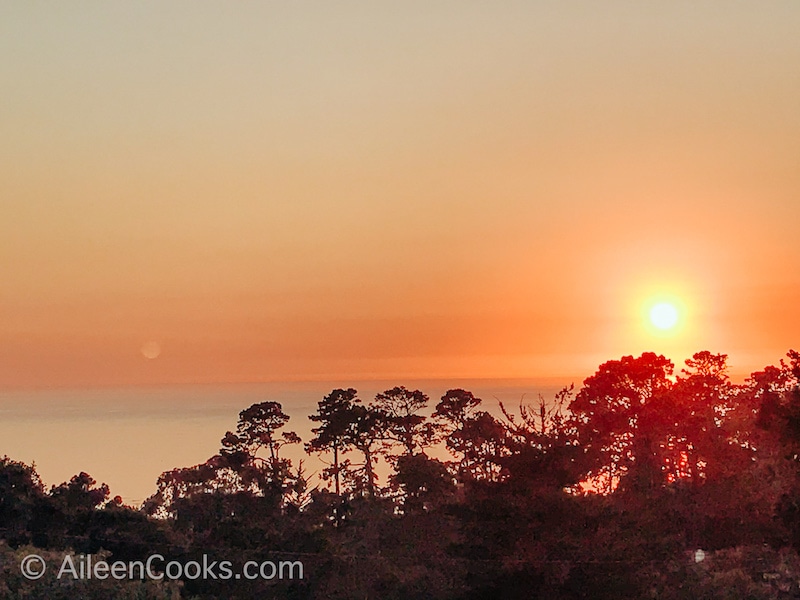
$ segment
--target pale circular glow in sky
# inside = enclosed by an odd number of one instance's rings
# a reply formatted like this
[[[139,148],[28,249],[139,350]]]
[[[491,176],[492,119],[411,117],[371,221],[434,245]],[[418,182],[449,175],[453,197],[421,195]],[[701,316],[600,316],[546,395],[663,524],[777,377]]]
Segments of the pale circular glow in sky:
[[[148,341],[142,345],[141,350],[142,354],[146,359],[151,360],[155,359],[159,357],[161,353],[161,346],[158,342],[154,341]]]
[[[678,312],[675,306],[666,302],[661,302],[652,307],[649,314],[651,323],[659,329],[664,330],[672,329],[678,322]]]

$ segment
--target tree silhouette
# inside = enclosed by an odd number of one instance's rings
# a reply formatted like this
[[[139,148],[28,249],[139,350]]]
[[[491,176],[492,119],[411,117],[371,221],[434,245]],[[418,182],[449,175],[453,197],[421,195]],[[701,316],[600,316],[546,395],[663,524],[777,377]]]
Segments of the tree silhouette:
[[[457,458],[456,469],[460,476],[465,476],[470,472],[474,460],[473,443],[477,431],[467,432],[467,428],[476,429],[473,422],[478,414],[477,408],[482,401],[470,392],[462,389],[450,389],[441,398],[437,404],[432,417],[438,421],[438,433],[443,436],[447,449]]]
[[[105,483],[98,487],[96,482],[88,473],[82,472],[80,474],[73,476],[71,480],[51,489],[49,496],[66,510],[90,510],[98,507],[108,500],[109,494],[109,487]]]
[[[352,388],[345,389],[335,389],[318,403],[317,413],[309,416],[310,420],[321,424],[311,431],[316,435],[306,445],[306,450],[310,452],[333,451],[333,466],[324,472],[326,476],[332,476],[334,480],[334,491],[337,496],[341,495],[340,479],[343,466],[340,461],[340,454],[344,453],[352,446],[355,421],[354,405],[360,401],[357,396],[357,391]]]
[[[0,531],[7,542],[13,547],[29,542],[31,538],[30,529],[32,519],[34,518],[44,496],[44,487],[39,476],[34,467],[4,456],[0,461]]]
[[[508,598],[610,599],[623,598],[754,598],[776,600],[799,595],[800,560],[800,354],[790,350],[787,360],[752,374],[740,385],[729,380],[726,355],[704,351],[694,354],[676,375],[668,358],[652,353],[604,362],[576,393],[568,387],[549,399],[492,416],[469,390],[451,388],[440,398],[430,419],[425,418],[428,396],[399,386],[380,393],[368,407],[359,402],[355,388],[335,388],[317,403],[312,437],[304,449],[333,458],[328,473],[336,493],[309,485],[301,460],[296,469],[281,453],[286,445],[301,442],[295,433],[285,431],[289,417],[278,402],[261,402],[241,411],[235,431],[225,433],[219,453],[201,464],[162,473],[156,492],[138,512],[110,498],[110,490],[83,471],[46,493],[34,467],[5,458],[0,461],[0,584],[2,597],[303,598],[383,598],[394,600]],[[300,559],[310,576],[301,581],[211,580],[184,577],[182,582],[99,582],[97,587],[50,578],[28,582],[18,567],[24,554],[39,553],[54,573],[64,552],[139,562],[154,552],[185,562],[224,557],[237,563]],[[388,458],[388,487],[381,489],[375,472],[376,456]],[[450,453],[450,461],[429,456],[433,444]],[[349,459],[362,454],[363,466]]]
[[[405,454],[399,457],[396,462],[396,472],[391,478],[391,484],[402,492],[403,499],[402,508],[406,513],[420,512],[428,510],[441,504],[451,497],[455,487],[453,478],[444,464],[438,460],[430,458],[420,453],[415,455]]]
[[[374,448],[382,436],[382,424],[381,417],[372,408],[361,405],[355,405],[352,410],[352,427],[349,440],[352,444],[364,457],[360,467],[356,467],[346,473],[351,481],[351,486],[354,492],[362,491],[368,496],[374,498],[376,494],[377,478],[374,470],[375,454]]]
[[[409,390],[403,386],[398,386],[376,395],[375,400],[370,406],[377,418],[379,427],[386,441],[399,443],[404,453],[412,456],[416,450],[422,451],[433,442],[435,429],[419,411],[425,408],[429,400],[428,396],[418,390]]]
[[[506,476],[514,487],[529,491],[544,488],[559,490],[575,486],[587,470],[583,449],[579,445],[575,421],[569,418],[567,406],[572,398],[573,390],[572,386],[559,390],[553,401],[548,404],[540,394],[538,406],[519,405],[519,417],[513,414],[500,404],[504,419],[505,436],[501,449],[493,460],[502,466]]]
[[[158,480],[156,493],[145,501],[144,508],[151,515],[176,517],[179,506],[189,507],[187,499],[215,494],[226,495],[232,497],[238,495],[253,495],[267,498],[274,511],[281,507],[286,495],[301,493],[307,482],[300,471],[292,471],[291,461],[280,456],[280,451],[283,446],[302,442],[295,432],[278,432],[290,419],[282,410],[280,403],[270,401],[256,404],[240,412],[236,433],[228,431],[221,441],[220,453],[195,466],[175,469],[162,473]],[[266,457],[260,456],[261,451],[266,452]]]
[[[716,476],[724,469],[735,464],[725,425],[728,416],[734,408],[740,390],[730,382],[727,372],[727,356],[703,351],[686,360],[687,368],[682,370],[675,383],[670,394],[663,398],[661,410],[667,431],[662,444],[667,454],[665,469],[670,480],[689,479],[696,485]]]
[[[222,440],[222,454],[242,463],[242,467],[254,467],[257,473],[262,475],[263,487],[268,487],[283,492],[291,478],[291,461],[280,457],[280,450],[284,445],[302,443],[296,432],[277,432],[289,421],[289,416],[284,413],[280,403],[271,401],[254,404],[240,413],[236,433],[228,432]],[[266,458],[259,456],[260,450],[266,450]]]
[[[569,406],[574,416],[580,442],[595,463],[593,475],[607,490],[613,489],[624,475],[635,467],[637,477],[648,486],[661,477],[657,456],[657,442],[652,431],[653,419],[648,410],[652,401],[672,388],[673,363],[663,356],[648,352],[637,358],[627,356],[602,364],[596,373],[585,380],[583,386]]]

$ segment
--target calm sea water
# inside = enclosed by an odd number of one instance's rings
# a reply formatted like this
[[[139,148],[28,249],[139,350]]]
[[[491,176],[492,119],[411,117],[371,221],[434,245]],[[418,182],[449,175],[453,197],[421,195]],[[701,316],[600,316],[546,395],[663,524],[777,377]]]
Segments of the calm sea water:
[[[499,402],[516,412],[520,402],[537,404],[539,393],[548,401],[571,380],[482,380],[463,380],[308,382],[85,389],[57,389],[0,392],[0,455],[35,465],[46,486],[56,485],[83,471],[110,486],[112,495],[121,495],[126,503],[137,505],[155,491],[157,478],[163,471],[198,464],[218,452],[221,439],[227,431],[235,429],[239,412],[254,403],[271,400],[280,402],[290,419],[286,429],[296,431],[305,442],[311,437],[310,429],[315,425],[306,417],[315,412],[319,400],[333,389],[339,387],[356,387],[363,402],[369,402],[377,392],[399,385],[422,390],[431,398],[431,409],[447,389],[466,388],[483,399],[485,408],[493,413],[499,412]],[[317,458],[306,455],[300,446],[289,447],[286,456],[296,462],[302,458],[309,474],[317,472],[324,466]]]

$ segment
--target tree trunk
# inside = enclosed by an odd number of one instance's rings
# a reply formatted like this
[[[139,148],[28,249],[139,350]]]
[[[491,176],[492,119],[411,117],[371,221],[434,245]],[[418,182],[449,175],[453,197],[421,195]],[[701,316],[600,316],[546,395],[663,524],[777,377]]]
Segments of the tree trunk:
[[[339,469],[338,448],[338,444],[334,443],[333,447],[334,459],[334,467],[335,489],[336,497],[340,496],[340,473]]]
[[[367,487],[368,493],[370,497],[375,497],[374,480],[374,475],[372,466],[371,455],[371,451],[369,446],[364,447],[365,465],[367,477]]]

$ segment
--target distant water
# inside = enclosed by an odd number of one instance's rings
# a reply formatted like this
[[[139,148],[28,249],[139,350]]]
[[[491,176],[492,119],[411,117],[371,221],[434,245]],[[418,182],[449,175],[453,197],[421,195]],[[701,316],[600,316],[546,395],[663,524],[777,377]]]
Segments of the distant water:
[[[315,412],[319,400],[333,389],[355,387],[366,404],[379,392],[398,385],[421,390],[431,398],[431,410],[447,389],[465,388],[483,399],[485,409],[499,414],[499,401],[516,413],[520,402],[537,404],[539,393],[548,401],[570,381],[505,379],[397,381],[327,381],[276,383],[77,389],[55,389],[0,392],[0,455],[35,465],[46,486],[56,485],[83,471],[110,486],[111,494],[122,496],[126,503],[138,505],[155,491],[157,478],[163,471],[198,464],[218,452],[220,440],[228,430],[235,429],[239,412],[254,403],[270,400],[280,402],[291,418],[286,429],[296,431],[305,442],[311,437],[310,429],[315,425],[306,417]],[[300,447],[290,447],[285,455],[295,462],[302,458],[309,474],[317,472],[324,466],[316,458],[306,455]]]

